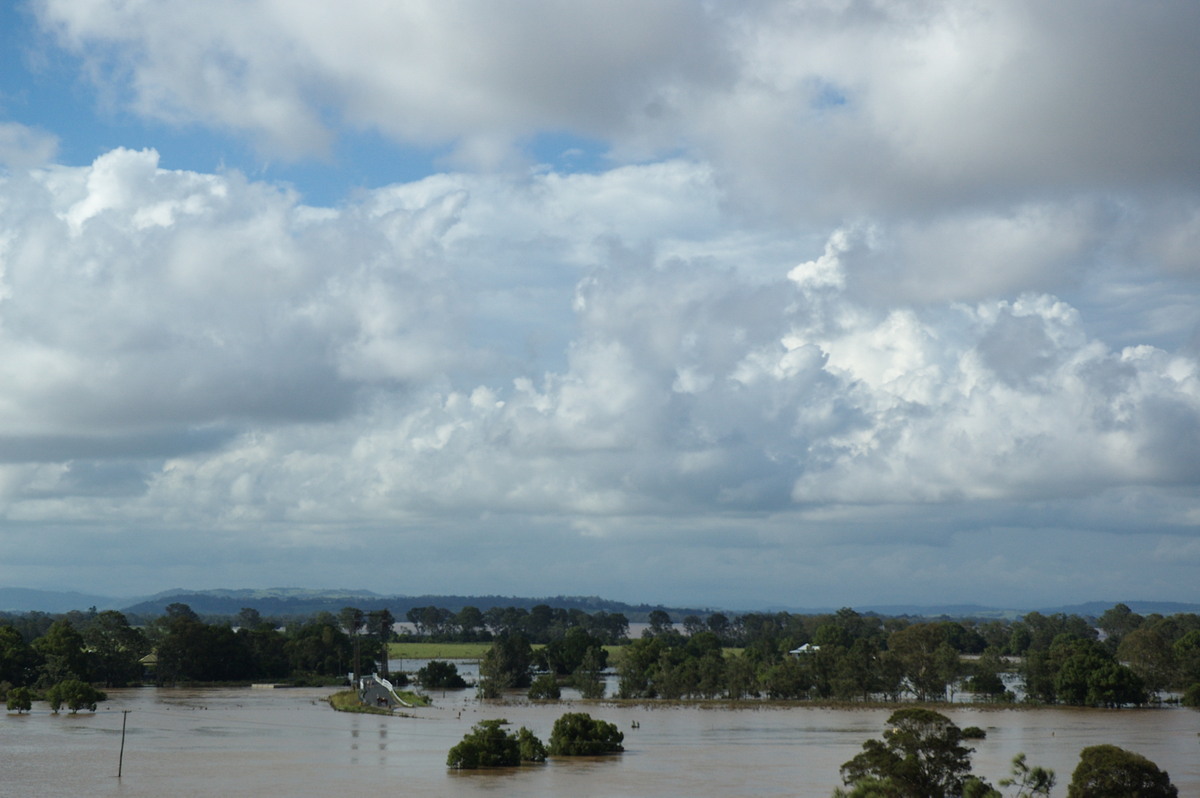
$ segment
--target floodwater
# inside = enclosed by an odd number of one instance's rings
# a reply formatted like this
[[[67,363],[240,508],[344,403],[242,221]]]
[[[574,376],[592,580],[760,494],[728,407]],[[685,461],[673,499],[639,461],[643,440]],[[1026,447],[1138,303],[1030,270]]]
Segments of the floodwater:
[[[434,693],[435,707],[408,710],[411,718],[335,713],[323,700],[331,689],[186,688],[109,690],[110,699],[95,713],[51,715],[45,704],[36,704],[32,716],[0,715],[0,796],[10,797],[153,796],[310,796],[391,794],[454,796],[809,796],[827,798],[840,783],[838,769],[868,738],[879,736],[890,710],[850,710],[803,707],[722,708],[625,706],[571,702],[548,704],[480,704],[471,690]],[[988,738],[975,742],[974,770],[993,782],[1006,775],[1012,755],[1026,751],[1029,763],[1055,768],[1060,779],[1054,795],[1063,796],[1082,747],[1108,742],[1142,753],[1168,771],[1183,796],[1200,796],[1200,712],[1182,709],[1100,711],[1062,708],[986,710],[965,707],[947,712],[959,726],[983,726]],[[565,711],[583,711],[618,724],[626,734],[624,755],[580,760],[552,760],[545,764],[492,772],[452,772],[445,767],[446,752],[480,719],[504,717],[547,740],[554,720]],[[122,778],[117,779],[123,710],[128,710]]]

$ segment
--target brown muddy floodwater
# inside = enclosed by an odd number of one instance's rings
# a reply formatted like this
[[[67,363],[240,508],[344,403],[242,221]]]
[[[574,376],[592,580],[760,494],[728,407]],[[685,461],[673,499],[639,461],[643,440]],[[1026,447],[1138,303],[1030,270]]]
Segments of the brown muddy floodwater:
[[[261,690],[246,688],[171,689],[137,688],[111,691],[97,714],[53,715],[40,703],[31,716],[0,716],[0,795],[6,798],[212,796],[321,796],[400,795],[445,796],[794,796],[827,798],[840,783],[837,768],[859,750],[863,740],[879,735],[890,710],[846,710],[802,707],[745,709],[624,706],[582,703],[481,705],[470,690],[433,695],[436,706],[411,711],[413,718],[336,713],[322,701],[330,689]],[[1056,709],[982,711],[965,707],[947,712],[959,726],[976,725],[987,729],[987,739],[975,742],[974,770],[993,782],[1006,775],[1012,755],[1025,751],[1030,763],[1055,768],[1060,779],[1054,795],[1063,796],[1082,747],[1108,742],[1142,753],[1168,771],[1183,796],[1200,796],[1200,712],[1182,709],[1104,711]],[[603,759],[561,760],[499,772],[457,773],[445,768],[446,753],[478,719],[505,717],[547,740],[554,720],[565,711],[583,711],[618,724],[625,733],[626,754]],[[129,712],[122,779],[116,779],[123,709]]]

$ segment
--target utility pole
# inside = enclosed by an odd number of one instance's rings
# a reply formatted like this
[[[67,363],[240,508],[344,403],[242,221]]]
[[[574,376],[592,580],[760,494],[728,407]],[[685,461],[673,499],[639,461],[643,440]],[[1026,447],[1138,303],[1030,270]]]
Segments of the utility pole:
[[[123,763],[123,754],[125,743],[126,726],[127,716],[132,710],[122,710],[123,717],[122,720],[122,732],[119,759],[118,772],[118,779],[120,779],[122,775]]]

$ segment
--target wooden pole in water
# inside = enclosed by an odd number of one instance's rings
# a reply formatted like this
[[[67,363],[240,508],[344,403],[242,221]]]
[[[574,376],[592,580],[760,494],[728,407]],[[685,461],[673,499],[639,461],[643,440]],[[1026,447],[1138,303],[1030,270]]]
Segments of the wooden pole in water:
[[[118,775],[118,779],[120,779],[122,775],[123,763],[123,754],[125,742],[126,724],[127,716],[131,710],[123,710],[122,729],[122,733],[119,758]]]

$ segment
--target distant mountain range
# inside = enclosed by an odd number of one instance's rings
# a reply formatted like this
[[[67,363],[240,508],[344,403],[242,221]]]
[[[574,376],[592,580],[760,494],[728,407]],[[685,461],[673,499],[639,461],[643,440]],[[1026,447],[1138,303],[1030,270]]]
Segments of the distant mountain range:
[[[433,605],[455,611],[465,606],[473,606],[483,610],[496,606],[530,608],[542,604],[568,609],[579,609],[589,613],[599,611],[624,613],[631,621],[644,620],[652,610],[663,609],[678,619],[690,614],[706,615],[712,612],[711,608],[669,607],[653,604],[631,604],[594,597],[561,596],[543,597],[432,595],[413,596],[399,595],[383,595],[364,590],[313,590],[298,588],[186,590],[175,589],[144,597],[106,597],[73,592],[42,591],[18,588],[0,588],[0,611],[15,612],[36,611],[58,613],[95,607],[99,610],[115,609],[134,616],[159,616],[171,603],[184,603],[201,616],[231,616],[246,608],[253,608],[266,617],[308,616],[318,612],[336,613],[345,607],[352,606],[366,611],[386,609],[401,620],[410,608]]]
[[[142,597],[109,597],[76,592],[45,591],[20,588],[0,588],[0,611],[58,613],[95,607],[99,610],[115,609],[136,616],[158,616],[172,603],[185,603],[201,616],[233,616],[243,608],[252,608],[267,616],[304,616],[324,611],[335,613],[348,605],[367,611],[386,608],[401,620],[410,608],[433,605],[455,611],[469,605],[484,610],[496,606],[529,608],[541,604],[590,612],[621,612],[632,621],[643,621],[652,610],[663,609],[677,621],[690,614],[705,616],[715,608],[675,607],[652,604],[631,604],[594,597],[563,596],[537,597],[438,595],[384,595],[364,590],[314,590],[298,588],[186,590],[176,589]],[[1020,617],[1034,610],[1001,608],[972,604],[940,605],[864,605],[853,608],[860,613],[887,616],[1011,619]],[[1200,603],[1161,602],[1132,600],[1123,602],[1138,614],[1200,613]],[[1036,609],[1043,614],[1063,613],[1095,618],[1119,602],[1096,602]],[[830,607],[808,608],[778,606],[759,611],[785,611],[804,614],[830,613],[838,609]],[[738,610],[721,610],[741,614]]]

